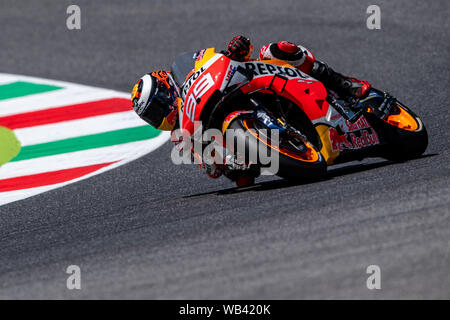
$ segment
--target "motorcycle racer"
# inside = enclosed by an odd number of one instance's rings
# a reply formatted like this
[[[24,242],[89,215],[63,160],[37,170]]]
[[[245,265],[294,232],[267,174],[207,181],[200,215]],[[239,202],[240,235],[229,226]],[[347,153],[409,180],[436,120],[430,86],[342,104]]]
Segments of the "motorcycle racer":
[[[326,64],[320,61],[315,59],[314,55],[307,49],[300,45],[287,41],[281,41],[277,43],[270,43],[262,47],[259,53],[259,60],[274,59],[283,60],[302,71],[308,74],[314,78],[320,81],[328,88],[335,91],[343,97],[351,97],[360,99],[368,92],[371,86],[367,81],[363,81],[348,77],[336,72]],[[241,61],[248,61],[253,49],[249,39],[243,36],[236,36],[230,42],[227,50],[224,54],[234,60]]]
[[[180,89],[170,71],[155,71],[141,77],[133,88],[131,98],[135,112],[145,121],[154,127],[160,130],[172,131],[178,128],[178,105],[181,101]],[[364,97],[371,87],[370,83],[345,76],[336,72],[326,64],[316,59],[310,51],[302,46],[288,41],[281,41],[277,43],[270,43],[262,47],[259,53],[259,60],[275,59],[285,61],[305,73],[322,82],[325,86],[344,98],[354,98],[359,99]],[[202,167],[210,177],[216,178],[223,174],[238,183],[243,176],[235,173],[248,170],[245,164],[237,163],[229,153],[224,159],[224,163],[208,165],[200,161]],[[253,46],[248,38],[241,36],[236,36],[229,43],[226,50],[220,52],[231,59],[242,62],[250,60],[253,50]]]

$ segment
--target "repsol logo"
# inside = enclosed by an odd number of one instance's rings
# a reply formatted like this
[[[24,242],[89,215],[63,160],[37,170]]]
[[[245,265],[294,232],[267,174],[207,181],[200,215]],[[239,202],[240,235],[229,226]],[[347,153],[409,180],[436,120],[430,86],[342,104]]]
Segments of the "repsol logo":
[[[184,98],[192,85],[205,70],[204,66],[203,68],[202,66],[199,70],[192,75],[191,76],[185,83],[183,86],[182,93],[182,97]]]
[[[303,73],[299,70],[295,68],[287,67],[280,66],[267,63],[257,62],[246,62],[245,66],[247,70],[251,70],[255,76],[274,75],[279,75],[284,76],[290,78],[301,78],[305,79],[314,80],[314,79]]]

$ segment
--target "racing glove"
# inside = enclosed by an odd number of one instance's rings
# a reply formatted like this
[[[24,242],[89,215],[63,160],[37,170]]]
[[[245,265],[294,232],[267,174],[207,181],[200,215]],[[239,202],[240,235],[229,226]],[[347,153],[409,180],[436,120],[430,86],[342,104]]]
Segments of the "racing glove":
[[[240,61],[240,62],[249,60],[253,51],[253,46],[248,38],[247,38],[243,36],[235,36],[229,43],[226,52],[222,52],[228,57],[233,60]]]
[[[328,88],[337,92],[340,96],[347,97],[351,97],[359,99],[363,98],[369,91],[371,87],[370,83],[366,81],[347,77],[341,74],[336,72],[331,68],[324,63],[320,61],[316,60],[313,65],[310,75],[320,81]]]

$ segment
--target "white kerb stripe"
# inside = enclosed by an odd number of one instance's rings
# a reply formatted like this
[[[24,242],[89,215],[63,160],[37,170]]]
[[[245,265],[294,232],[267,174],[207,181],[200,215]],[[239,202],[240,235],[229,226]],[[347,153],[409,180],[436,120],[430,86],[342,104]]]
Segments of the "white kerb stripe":
[[[117,145],[68,153],[30,159],[14,162],[10,162],[0,167],[0,180],[54,171],[92,165],[108,162],[117,161],[135,155],[137,151],[146,146],[148,142],[144,141],[140,141]]]
[[[153,151],[159,147],[167,141],[170,136],[170,132],[163,132],[157,137],[149,140],[143,141],[141,147],[137,149],[135,154],[131,157],[107,167],[105,167],[92,173],[79,178],[62,183],[41,187],[27,189],[14,191],[4,192],[0,192],[0,205],[2,205],[27,198],[47,191],[62,187],[75,182],[89,178],[93,176],[115,168],[132,161],[148,153]]]
[[[146,125],[149,125],[147,123],[140,119],[134,111],[127,111],[123,112],[115,113],[76,120],[38,126],[14,130],[14,132],[21,143],[22,147],[25,146],[49,142],[106,132],[111,131]]]

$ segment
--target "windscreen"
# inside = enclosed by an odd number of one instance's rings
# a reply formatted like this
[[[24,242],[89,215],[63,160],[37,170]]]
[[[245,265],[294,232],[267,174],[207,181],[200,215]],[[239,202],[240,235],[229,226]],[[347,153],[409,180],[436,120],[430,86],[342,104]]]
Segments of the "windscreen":
[[[176,58],[171,67],[171,70],[173,74],[175,80],[179,87],[183,84],[187,76],[191,71],[193,68],[194,70],[195,62],[194,57],[196,53],[197,52],[185,52]]]

